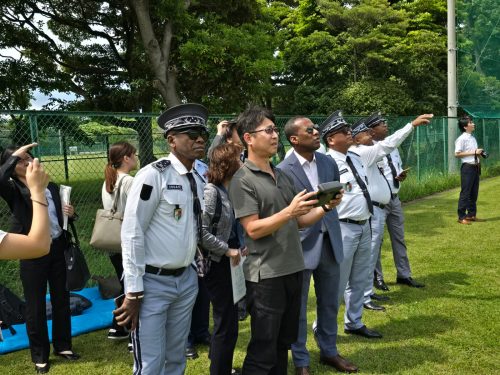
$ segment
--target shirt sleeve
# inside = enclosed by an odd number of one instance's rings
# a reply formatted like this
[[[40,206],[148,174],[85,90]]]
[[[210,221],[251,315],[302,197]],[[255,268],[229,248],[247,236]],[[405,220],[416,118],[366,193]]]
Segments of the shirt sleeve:
[[[357,149],[355,152],[360,155],[363,163],[368,167],[382,160],[386,155],[391,153],[395,149],[400,146],[407,137],[412,133],[413,127],[410,122],[404,127],[398,130],[388,137],[372,146],[368,146]]]
[[[145,270],[145,233],[147,232],[151,219],[155,213],[161,198],[161,177],[160,173],[152,168],[148,168],[139,172],[133,180],[126,205],[122,227],[121,234],[123,265],[124,269],[123,273],[125,288],[125,292],[139,292],[143,291],[143,277]]]
[[[464,138],[460,137],[456,139],[455,144],[455,153],[457,153],[465,151],[464,148],[464,142],[462,141],[463,139]]]
[[[229,194],[235,213],[235,217],[239,219],[240,218],[260,213],[259,212],[259,207],[257,195],[253,185],[247,180],[246,176],[239,176],[235,175],[231,181],[229,189]]]
[[[215,213],[217,202],[217,188],[212,184],[205,185],[204,194],[205,206],[202,217],[202,244],[204,249],[213,253],[219,256],[223,256],[229,248],[227,243],[219,239],[211,233],[212,223]],[[222,207],[223,211],[224,207]]]

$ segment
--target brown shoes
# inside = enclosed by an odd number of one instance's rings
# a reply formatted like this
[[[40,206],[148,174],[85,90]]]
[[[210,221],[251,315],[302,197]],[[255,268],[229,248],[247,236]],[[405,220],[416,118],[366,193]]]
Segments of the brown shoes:
[[[467,225],[471,225],[471,221],[468,220],[470,219],[465,218],[463,219],[458,219],[458,223],[460,224]]]
[[[482,222],[486,221],[485,219],[481,219],[476,217],[477,216],[470,216],[472,217],[468,217],[464,218],[468,221],[477,222]]]
[[[336,356],[332,357],[321,356],[320,359],[320,363],[322,363],[330,366],[333,367],[340,372],[349,373],[353,373],[358,372],[358,368],[352,363],[338,354]]]
[[[295,370],[295,375],[311,375],[310,370],[309,372],[309,367],[296,367]]]

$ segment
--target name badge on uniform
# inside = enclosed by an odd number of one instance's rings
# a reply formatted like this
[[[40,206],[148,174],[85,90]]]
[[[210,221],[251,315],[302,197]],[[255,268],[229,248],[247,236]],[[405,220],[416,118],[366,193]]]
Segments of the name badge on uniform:
[[[182,209],[178,206],[180,205],[176,205],[175,210],[174,208],[173,215],[175,220],[178,221],[181,219],[182,215]]]
[[[182,192],[183,188],[182,185],[167,185],[167,190],[181,190]]]

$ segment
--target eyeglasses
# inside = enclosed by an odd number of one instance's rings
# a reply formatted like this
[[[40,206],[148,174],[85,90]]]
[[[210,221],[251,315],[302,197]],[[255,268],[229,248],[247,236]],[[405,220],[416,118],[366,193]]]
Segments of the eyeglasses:
[[[343,128],[337,131],[332,133],[331,135],[339,133],[341,133],[345,135],[352,133],[351,128],[347,127],[343,127]]]
[[[196,141],[200,136],[205,142],[209,139],[209,134],[206,130],[202,129],[189,129],[187,130],[178,132],[177,134],[186,134],[190,139],[191,140]]]
[[[269,135],[272,135],[274,131],[277,134],[279,134],[279,128],[274,126],[271,126],[263,129],[247,132],[251,134],[255,133],[262,132],[262,131]]]
[[[319,125],[315,124],[312,126],[308,127],[305,129],[308,134],[313,134],[316,129],[319,133],[320,128]]]

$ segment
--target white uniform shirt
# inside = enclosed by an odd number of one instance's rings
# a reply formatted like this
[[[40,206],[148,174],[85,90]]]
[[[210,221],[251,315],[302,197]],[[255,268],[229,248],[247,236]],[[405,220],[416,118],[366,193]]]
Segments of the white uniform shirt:
[[[0,231],[0,243],[2,242],[4,238],[7,234],[8,233],[1,230]]]
[[[392,194],[396,194],[400,191],[401,181],[399,187],[394,187],[394,179],[386,156],[383,160],[384,164],[383,171],[386,179],[389,183],[392,193]],[[396,175],[398,175],[403,171],[402,164],[402,160],[398,149],[394,149],[390,154],[394,167],[396,171]]]
[[[303,170],[307,177],[311,185],[314,190],[317,190],[317,186],[319,185],[319,180],[316,160],[315,156],[313,156],[313,160],[310,162],[299,154],[294,150],[295,155],[297,158],[303,169]]]
[[[345,191],[342,199],[340,203],[336,208],[340,219],[349,219],[359,221],[368,219],[371,215],[369,211],[368,205],[362,190],[356,180],[346,160],[347,155],[329,148],[326,154],[331,156],[335,161],[339,169],[340,177],[340,182],[348,187],[344,189]],[[362,162],[358,156],[351,153],[348,153],[359,175],[364,181],[366,185],[369,185]]]
[[[473,135],[464,131],[455,141],[455,153],[460,152],[470,152],[476,150],[478,147],[477,141]],[[476,164],[480,162],[480,158],[473,155],[468,155],[470,156],[465,156],[461,158],[462,163]]]
[[[121,233],[125,288],[127,292],[138,292],[143,291],[143,276],[145,272],[145,265],[168,269],[175,269],[189,266],[193,261],[197,244],[197,233],[196,220],[193,210],[193,197],[185,166],[171,153],[167,158],[163,158],[142,168],[135,177],[130,191],[125,210]],[[197,186],[197,193],[203,210],[204,206],[203,199],[204,183],[197,173],[192,170]]]
[[[391,196],[391,191],[387,181],[379,168],[384,168],[383,158],[399,146],[408,136],[413,131],[413,126],[409,123],[391,135],[371,146],[360,145],[358,146],[351,146],[350,151],[359,155],[366,170],[369,183],[368,188],[372,200],[379,203],[385,204],[389,203]]]

